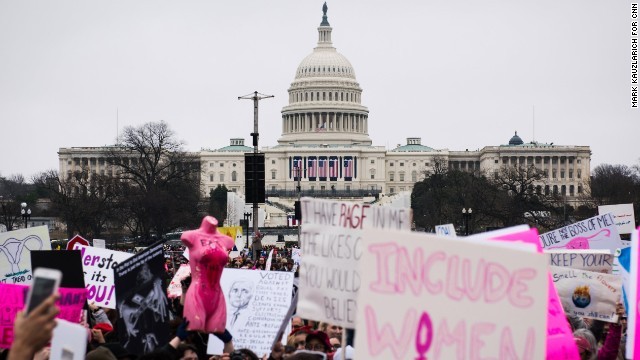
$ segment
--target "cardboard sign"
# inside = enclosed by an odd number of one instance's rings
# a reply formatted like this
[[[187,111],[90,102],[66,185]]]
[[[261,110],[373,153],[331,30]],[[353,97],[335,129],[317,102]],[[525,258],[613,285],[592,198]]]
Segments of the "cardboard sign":
[[[453,224],[447,224],[443,225],[437,225],[435,228],[435,233],[440,236],[447,236],[456,237],[456,233],[455,228]]]
[[[51,343],[50,355],[49,360],[81,360],[85,359],[87,343],[87,330],[84,326],[63,320],[59,320],[53,331],[53,335]]]
[[[102,239],[93,239],[93,247],[105,249],[106,247],[106,241]]]
[[[551,266],[554,284],[557,290],[564,309],[567,314],[572,314],[577,316],[595,319],[608,322],[617,322],[616,305],[621,299],[622,287],[622,279],[618,276],[586,271],[564,267]]]
[[[90,246],[89,241],[81,236],[79,235],[75,235],[74,237],[67,242],[66,249],[68,250],[72,250],[74,249],[76,244],[87,246]]]
[[[23,309],[29,286],[17,284],[0,284],[0,348],[10,348],[13,341],[13,326],[17,312]],[[79,323],[81,319],[82,311],[84,305],[86,301],[86,289],[77,289],[59,288],[60,299],[56,303],[60,310],[57,318],[69,321],[75,323]],[[86,342],[86,336],[83,340]]]
[[[47,226],[39,226],[7,232],[0,233],[0,282],[8,284],[24,284],[29,285],[32,281],[32,272],[30,251],[35,250],[51,250],[51,244]]]
[[[608,205],[598,206],[598,210],[599,214],[611,213],[612,215],[619,234],[629,234],[633,232],[635,227],[635,217],[633,204],[618,204],[616,205]]]
[[[546,250],[563,249],[580,249],[584,250],[591,249],[609,249],[613,255],[617,248],[621,248],[621,241],[612,214],[609,213],[600,215],[545,233],[539,236],[542,247]]]
[[[81,262],[80,251],[70,250],[62,250],[60,251],[31,251],[31,262],[33,271],[40,267],[60,270],[63,275],[61,280],[60,287],[73,288],[84,288],[85,284]]]
[[[550,266],[555,266],[568,267],[588,271],[611,274],[613,269],[614,257],[608,250],[551,250],[546,252]]]
[[[81,264],[88,293],[87,295],[90,302],[95,302],[97,306],[113,309],[116,309],[116,296],[114,278],[114,270],[119,264],[132,256],[132,254],[76,244],[75,249],[80,251],[81,257]]]
[[[181,296],[183,292],[182,291],[182,286],[181,281],[190,276],[191,272],[190,265],[186,264],[181,264],[171,281],[167,289],[167,294],[169,298],[176,298]]]
[[[640,256],[640,227],[639,227],[633,231],[631,237],[631,254],[630,287],[630,291],[628,313],[628,324],[626,350],[626,355],[627,359],[640,359],[640,307],[638,303],[640,300],[640,287],[638,283],[640,277],[638,276]]]
[[[299,245],[305,254],[300,263],[300,290],[297,314],[304,318],[327,322],[348,328],[355,328],[358,292],[361,287],[361,275],[358,269],[358,264],[364,251],[363,230],[369,228],[381,230],[385,229],[410,230],[411,222],[410,209],[345,202],[332,201],[309,198],[301,198],[301,208],[303,221]]]
[[[141,355],[151,352],[169,342],[169,318],[170,306],[166,295],[163,245],[160,241],[119,264],[114,270],[115,276],[115,286],[117,301],[117,308],[120,314],[117,326],[120,342],[125,349],[131,353]]]
[[[291,257],[294,262],[294,264],[299,265],[301,260],[302,254],[302,253],[301,249],[297,248],[292,248],[292,255]]]
[[[545,338],[546,326],[548,277],[545,257],[539,253],[505,247],[491,241],[471,242],[425,234],[396,231],[380,231],[368,229],[361,235],[367,239],[360,262],[361,286],[358,298],[357,330],[355,342],[356,358],[369,359],[405,359],[520,358],[540,359],[545,356]]]
[[[272,343],[283,319],[286,315],[292,300],[293,279],[294,274],[290,272],[283,272],[225,268],[222,275],[220,283],[224,293],[227,309],[227,323],[226,328],[233,336],[234,348],[247,348],[253,351],[260,357],[265,354],[270,354]],[[214,336],[209,335],[207,354],[222,354],[222,342]]]

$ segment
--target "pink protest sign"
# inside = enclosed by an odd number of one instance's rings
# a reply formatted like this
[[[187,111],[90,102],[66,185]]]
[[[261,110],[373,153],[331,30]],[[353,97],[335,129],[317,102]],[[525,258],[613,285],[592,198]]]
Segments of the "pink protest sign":
[[[626,357],[633,359],[640,359],[640,331],[639,327],[640,311],[640,306],[637,305],[640,298],[640,286],[638,273],[639,269],[640,247],[639,243],[640,239],[640,226],[634,231],[632,232],[631,241],[631,258],[630,281],[630,291],[628,315],[628,326],[626,350]]]
[[[580,358],[571,329],[566,319],[566,317],[552,279],[549,273],[548,287],[547,341],[546,352],[546,359],[556,359],[579,360]],[[493,240],[518,241],[534,244],[539,252],[543,251],[538,237],[538,233],[536,229],[531,229],[526,231],[499,236]]]
[[[182,264],[176,272],[170,283],[167,288],[167,294],[168,298],[176,298],[181,296],[183,292],[182,291],[182,286],[181,281],[188,277],[191,273],[191,267],[187,264]]]
[[[355,345],[357,359],[420,359],[509,358],[538,359],[546,356],[546,326],[548,275],[545,257],[540,253],[491,241],[467,241],[427,234],[365,229],[361,237],[366,240],[360,260],[361,287],[358,296],[357,327]]]
[[[10,348],[13,340],[13,328],[14,322],[17,312],[23,309],[28,286],[23,285],[5,284],[0,284],[0,348]],[[57,318],[66,320],[75,323],[79,323],[81,319],[82,309],[86,299],[86,289],[60,288],[59,290],[60,298],[56,305],[60,308],[60,313]]]

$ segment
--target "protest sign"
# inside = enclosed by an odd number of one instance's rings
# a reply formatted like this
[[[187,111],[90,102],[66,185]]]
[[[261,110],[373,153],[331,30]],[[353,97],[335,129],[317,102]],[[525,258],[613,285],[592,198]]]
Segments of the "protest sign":
[[[301,249],[297,248],[292,248],[292,254],[291,258],[296,265],[300,264],[302,254]]]
[[[81,360],[85,359],[87,343],[87,329],[83,326],[63,320],[59,320],[53,331],[49,360]]]
[[[115,287],[117,302],[117,308],[120,313],[117,326],[119,339],[124,348],[131,353],[140,355],[154,351],[157,347],[161,347],[169,341],[169,303],[166,295],[163,246],[161,241],[152,245],[116,266],[114,270],[115,278]]]
[[[225,268],[222,275],[220,282],[225,297],[227,316],[226,328],[233,336],[233,343],[235,348],[247,348],[253,351],[261,357],[265,354],[270,354],[272,342],[276,335],[283,319],[286,315],[292,300],[293,278],[294,274],[290,272],[260,271],[253,270]],[[223,344],[216,336],[209,335],[207,354],[221,354]]]
[[[435,229],[435,233],[440,236],[448,236],[455,237],[456,235],[455,227],[451,224],[447,224],[443,225],[436,225]]]
[[[271,249],[268,256],[265,266],[265,270],[270,271],[273,259],[274,249]]]
[[[628,328],[627,333],[626,356],[629,359],[640,359],[640,331],[639,327],[640,323],[640,306],[638,306],[638,301],[640,301],[640,287],[638,283],[640,278],[638,275],[640,256],[640,226],[631,233],[631,246],[630,283],[629,290],[630,288],[628,315]]]
[[[75,288],[84,288],[85,285],[80,255],[80,251],[68,250],[63,250],[59,251],[31,251],[31,263],[33,272],[39,267],[55,269],[59,270],[63,275],[60,283],[60,287]]]
[[[368,228],[380,230],[391,229],[410,231],[411,222],[410,209],[379,206],[349,202],[342,202],[309,198],[301,198],[301,208],[303,221],[300,239],[300,246],[304,253],[300,265],[300,292],[297,312],[301,317],[330,323],[348,328],[355,328],[357,297],[361,282],[361,275],[358,269],[358,263],[364,250],[362,231]]]
[[[631,246],[626,248],[620,249],[620,253],[618,257],[619,265],[619,276],[621,276],[622,282],[622,289],[624,305],[627,315],[629,315],[630,286],[631,278]]]
[[[183,292],[182,291],[182,286],[181,281],[183,280],[191,274],[191,270],[190,265],[186,264],[181,264],[179,268],[176,272],[170,283],[167,288],[167,293],[169,298],[176,298],[181,296]]]
[[[590,218],[543,234],[539,236],[542,247],[546,250],[561,249],[609,249],[613,255],[616,249],[621,247],[621,242],[612,214],[608,213]]]
[[[548,258],[550,266],[555,266],[568,267],[581,270],[611,274],[615,257],[607,250],[550,250],[545,252]]]
[[[75,249],[80,251],[81,257],[81,263],[87,290],[88,301],[93,302],[98,306],[112,309],[116,309],[116,297],[114,281],[114,269],[123,261],[130,258],[132,254],[76,244]]]
[[[515,358],[543,359],[545,353],[545,336],[546,325],[548,276],[545,256],[534,251],[509,248],[492,241],[472,242],[426,234],[368,229],[361,235],[367,239],[360,262],[361,286],[358,298],[357,330],[355,342],[356,358],[369,359],[392,359]]]
[[[13,340],[13,326],[17,312],[23,309],[29,286],[20,284],[0,284],[0,348],[10,348]],[[86,289],[81,289],[59,288],[60,299],[55,303],[61,311],[56,318],[75,323],[79,323],[81,319],[82,309],[86,301]]]
[[[32,272],[30,251],[35,250],[51,250],[51,244],[47,226],[41,226],[0,233],[0,269],[0,282],[11,284],[31,284],[32,280]]]
[[[236,250],[237,251],[230,251],[229,254],[229,259],[235,259],[240,256],[241,256],[241,252]]]
[[[93,246],[97,248],[106,248],[106,241],[103,239],[93,239]]]
[[[618,204],[616,205],[608,205],[598,206],[598,210],[599,214],[611,213],[612,215],[619,234],[628,234],[632,233],[635,227],[635,217],[633,204]]]
[[[622,287],[622,281],[620,277],[614,275],[592,272],[564,267],[551,266],[553,280],[564,309],[565,313],[577,316],[595,319],[608,322],[617,322],[616,305],[621,299]]]

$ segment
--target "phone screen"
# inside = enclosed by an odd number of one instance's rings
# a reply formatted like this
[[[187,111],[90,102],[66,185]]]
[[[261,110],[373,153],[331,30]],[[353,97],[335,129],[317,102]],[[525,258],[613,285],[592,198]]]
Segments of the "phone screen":
[[[32,287],[31,297],[29,300],[29,306],[26,313],[29,313],[39,305],[45,300],[53,293],[56,283],[55,279],[39,277],[35,277]]]

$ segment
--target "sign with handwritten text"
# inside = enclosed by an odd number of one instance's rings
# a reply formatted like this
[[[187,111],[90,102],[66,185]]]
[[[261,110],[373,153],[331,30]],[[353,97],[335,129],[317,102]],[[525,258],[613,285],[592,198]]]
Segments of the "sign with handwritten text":
[[[51,250],[51,243],[47,226],[39,226],[7,232],[0,233],[0,283],[11,284],[22,284],[29,285],[32,281],[32,272],[30,251],[35,250]]]
[[[171,281],[167,288],[167,295],[170,299],[179,297],[183,294],[181,281],[191,275],[191,269],[189,264],[181,264]]]
[[[453,224],[445,224],[443,225],[436,225],[435,229],[435,233],[438,235],[443,236],[448,236],[455,237],[456,233],[455,228]]]
[[[613,255],[617,249],[621,247],[621,241],[613,217],[611,213],[599,215],[543,234],[539,236],[541,244],[544,250],[565,249],[609,249]]]
[[[112,309],[116,309],[116,298],[114,280],[114,269],[123,261],[131,257],[132,254],[76,244],[73,250],[80,250],[88,301],[93,302],[98,306]]]
[[[545,252],[548,258],[550,266],[570,267],[571,268],[602,273],[611,274],[612,272],[614,261],[614,255],[609,252],[609,250],[550,250]]]
[[[389,229],[410,231],[410,209],[371,205],[353,202],[343,202],[305,198],[301,199],[301,208],[303,221],[301,231],[300,246],[304,255],[301,259],[299,272],[300,292],[297,314],[304,318],[327,322],[348,328],[355,328],[358,292],[361,287],[361,275],[358,269],[358,263],[361,259],[364,249],[362,230],[369,228],[380,230]]]
[[[359,293],[356,338],[357,358],[383,359],[528,358],[534,359],[543,358],[545,354],[545,336],[547,307],[547,267],[544,255],[527,249],[523,250],[492,242],[472,242],[426,234],[391,231],[382,232],[368,229],[361,235],[367,239],[360,262],[362,285]]]
[[[29,287],[30,286],[17,284],[0,284],[0,348],[10,348],[13,341],[13,326],[17,312],[23,309],[25,300]],[[79,289],[75,288],[59,288],[60,298],[56,304],[60,310],[57,318],[66,320],[75,323],[79,323],[81,319],[82,311],[84,305],[86,301],[86,290],[83,288]]]
[[[572,314],[577,316],[595,319],[608,322],[617,322],[616,305],[621,299],[622,289],[622,279],[618,276],[563,267],[551,266],[554,284],[557,290],[564,309],[567,314]]]
[[[614,205],[608,205],[598,206],[598,210],[599,214],[612,213],[614,221],[618,229],[618,234],[629,234],[633,232],[635,228],[635,217],[633,204],[618,204]]]
[[[235,348],[247,348],[256,353],[260,357],[270,354],[272,344],[281,324],[287,313],[292,300],[293,282],[294,274],[290,272],[269,271],[225,268],[221,277],[220,284],[225,297],[227,316],[226,328],[233,336],[233,343]],[[223,344],[217,337],[209,335],[207,354],[222,354]]]

